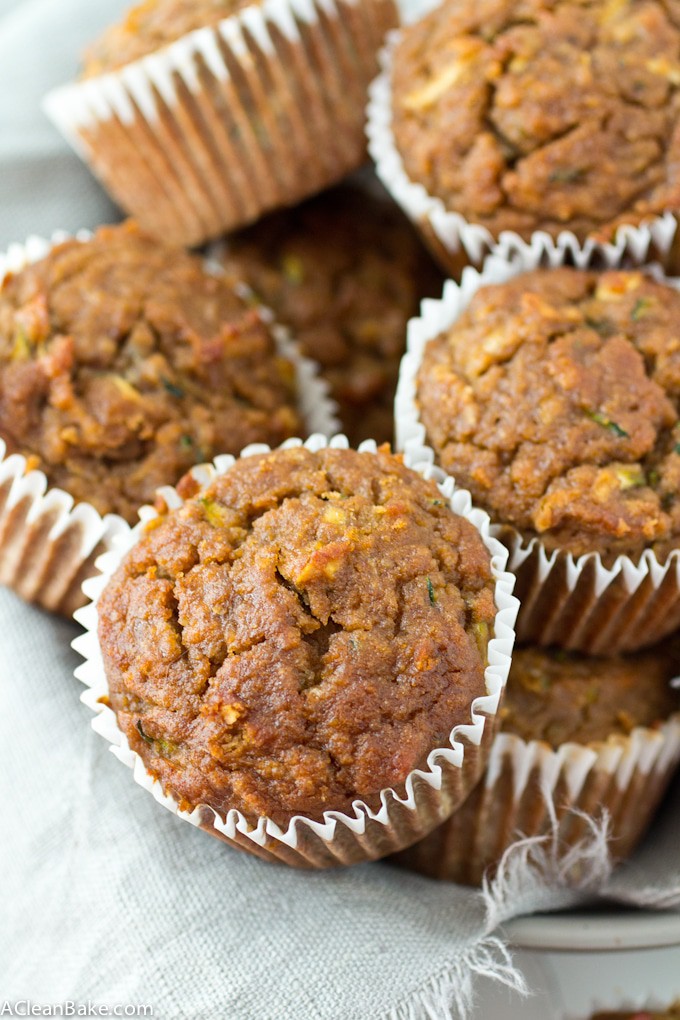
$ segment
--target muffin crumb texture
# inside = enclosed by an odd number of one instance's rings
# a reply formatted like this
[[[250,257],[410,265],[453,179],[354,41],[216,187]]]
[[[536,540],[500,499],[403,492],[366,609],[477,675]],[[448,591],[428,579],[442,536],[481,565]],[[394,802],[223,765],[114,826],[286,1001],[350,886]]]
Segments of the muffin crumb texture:
[[[447,746],[453,726],[470,721],[471,700],[486,693],[484,673],[495,613],[489,553],[476,529],[446,506],[436,485],[413,473],[385,449],[376,454],[297,448],[243,459],[201,492],[190,478],[180,489],[188,499],[182,508],[151,522],[138,545],[127,555],[99,602],[99,629],[112,705],[131,746],[184,808],[206,803],[222,815],[236,807],[252,822],[263,814],[284,825],[296,814],[320,818],[326,809],[347,810],[357,798],[377,808],[381,789],[398,788],[436,747]]]
[[[452,329],[427,344],[417,383],[420,413],[438,460],[496,521],[512,525],[527,538],[537,535],[548,549],[559,547],[576,555],[598,551],[608,563],[618,554],[639,555],[646,547],[655,550],[660,560],[680,544],[680,293],[637,272],[592,273],[563,268],[523,274],[507,283],[481,288]]]
[[[401,357],[404,353],[407,321],[417,313],[422,297],[440,294],[443,280],[407,218],[388,200],[378,198],[357,187],[345,186],[328,192],[292,210],[277,213],[229,239],[225,263],[227,270],[246,281],[282,322],[290,326],[304,353],[318,362],[338,404],[341,423],[353,446],[368,438],[381,442],[393,441],[393,407]]]
[[[512,733],[526,741],[543,740],[555,750],[567,742],[590,744],[628,736],[637,727],[657,727],[680,709],[680,693],[669,686],[671,679],[680,672],[680,658],[668,648],[642,654],[598,659],[590,656],[527,647],[515,650],[504,701],[500,714],[502,731]]]
[[[634,224],[680,205],[680,14],[676,3],[648,0],[640,2],[523,0],[485,0],[472,4],[449,0],[405,31],[395,55],[393,77],[393,118],[395,139],[409,177],[469,221],[486,226],[495,238],[506,229],[527,237],[540,228],[554,235],[569,227],[581,240],[591,234],[608,240],[620,224]]]
[[[226,280],[206,272],[199,258],[162,246],[129,223],[100,229],[91,241],[70,240],[52,249],[45,258],[14,275],[8,275],[0,287],[0,433],[10,451],[24,454],[47,475],[49,484],[63,488],[78,501],[91,502],[100,513],[116,512],[133,524],[141,505],[153,500],[157,486],[174,483],[192,466],[225,452],[237,453],[250,442],[278,444],[304,427],[297,412],[294,365],[279,357],[270,331],[256,311],[246,306]]]

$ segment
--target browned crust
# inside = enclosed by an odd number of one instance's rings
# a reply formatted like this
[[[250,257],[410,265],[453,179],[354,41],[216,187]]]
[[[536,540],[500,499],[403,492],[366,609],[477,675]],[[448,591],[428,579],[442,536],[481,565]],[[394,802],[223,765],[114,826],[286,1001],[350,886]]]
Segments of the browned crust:
[[[409,177],[471,222],[487,227],[495,238],[506,229],[527,238],[537,229],[555,235],[568,227],[583,241],[588,235],[608,240],[620,224],[631,224],[680,206],[680,179],[676,171],[680,149],[680,65],[677,58],[680,31],[677,10],[662,0],[648,0],[632,5],[596,0],[585,4],[572,0],[556,5],[548,0],[487,0],[471,5],[449,0],[405,32],[395,54],[393,76],[394,134]]]
[[[228,239],[224,263],[227,271],[247,281],[258,297],[273,310],[278,320],[290,326],[304,353],[320,365],[322,375],[329,381],[333,398],[338,402],[341,423],[353,446],[370,437],[378,442],[393,442],[393,407],[401,357],[404,353],[407,321],[417,313],[422,297],[438,294],[444,282],[411,226],[393,204],[356,187],[344,186],[323,195],[295,209],[279,213]]]
[[[439,462],[497,521],[514,526],[527,539],[537,535],[545,547],[580,554],[597,551],[608,563],[618,554],[637,556],[650,547],[662,561],[679,542],[680,503],[676,500],[680,478],[680,365],[675,350],[680,324],[680,294],[638,273],[616,271],[599,274],[563,269],[523,274],[505,284],[485,287],[476,294],[466,312],[447,332],[427,345],[417,384],[420,413]]]
[[[348,810],[357,797],[375,808],[380,790],[399,787],[434,748],[447,745],[452,726],[469,721],[471,700],[485,692],[484,664],[495,611],[488,551],[473,527],[446,507],[436,486],[410,471],[385,450],[375,455],[351,451],[294,449],[244,459],[200,494],[189,485],[185,507],[158,520],[126,558],[99,602],[99,630],[112,703],[123,731],[148,768],[183,806],[209,805],[222,815],[236,807],[250,820],[265,815],[282,824],[298,813],[318,818],[327,810]]]
[[[238,453],[249,442],[279,443],[304,428],[296,409],[295,371],[291,363],[277,356],[274,339],[261,317],[238,298],[229,282],[206,272],[200,259],[161,245],[131,224],[100,229],[91,241],[70,240],[53,248],[44,259],[6,278],[0,290],[0,434],[11,452],[21,452],[46,473],[49,482],[103,513],[116,512],[134,524],[139,506],[153,500],[157,486],[175,483],[192,465],[224,452]]]

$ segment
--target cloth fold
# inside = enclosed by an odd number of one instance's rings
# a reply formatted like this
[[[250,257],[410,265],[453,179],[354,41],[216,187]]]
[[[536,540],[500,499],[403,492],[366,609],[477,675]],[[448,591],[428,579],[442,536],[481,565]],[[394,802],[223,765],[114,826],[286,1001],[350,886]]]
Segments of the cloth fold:
[[[497,928],[515,914],[582,904],[599,891],[623,903],[680,910],[680,781],[662,810],[656,830],[629,864],[610,874],[601,857],[585,888],[573,892],[535,881],[535,867],[513,856],[505,872],[508,882],[480,891],[430,881],[384,863],[322,874],[299,873],[240,854],[172,817],[139,788],[90,727],[91,713],[79,702],[80,686],[72,675],[79,658],[69,649],[77,627],[42,613],[0,588],[0,800],[3,818],[0,842],[0,1001],[23,998],[52,1003],[67,1001],[152,1005],[155,1017],[247,1020],[444,1020],[466,1016],[478,981],[489,977],[520,990],[524,983]],[[125,0],[0,0],[0,249],[31,234],[91,227],[119,216],[85,168],[49,124],[39,108],[47,89],[74,76],[81,47],[128,5]]]

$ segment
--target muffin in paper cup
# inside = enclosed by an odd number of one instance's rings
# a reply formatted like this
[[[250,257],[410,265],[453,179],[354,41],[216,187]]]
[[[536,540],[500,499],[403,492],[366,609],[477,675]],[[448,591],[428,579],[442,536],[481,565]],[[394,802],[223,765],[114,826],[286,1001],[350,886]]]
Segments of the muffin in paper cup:
[[[639,686],[642,699],[648,687],[663,715],[652,725],[635,725],[628,733],[611,718],[601,731],[610,730],[604,739],[589,718],[574,725],[565,721],[556,732],[548,722],[549,739],[527,739],[537,728],[536,718],[530,714],[516,730],[496,734],[485,775],[468,799],[445,823],[420,842],[398,856],[399,863],[434,878],[477,886],[493,875],[504,854],[519,840],[537,838],[539,853],[543,842],[550,842],[551,852],[564,857],[589,836],[591,824],[606,825],[607,847],[615,864],[628,858],[646,832],[680,760],[680,710],[672,711],[679,701],[668,696],[666,708],[651,684],[656,686],[673,672],[668,663],[656,665],[650,652],[628,660],[583,659],[576,666],[571,683],[571,695],[582,699],[579,711],[587,710],[590,691],[601,678],[609,687],[607,712],[613,717],[618,706],[624,706],[629,695],[623,684],[618,692],[613,684],[624,676],[624,684]],[[549,652],[516,650],[505,703],[508,707],[520,682],[520,673],[542,680],[541,665],[568,676],[569,659],[549,663]],[[526,698],[513,706],[515,716],[531,704]],[[560,729],[571,738],[562,744],[558,734]],[[550,688],[540,695],[550,699]]]
[[[317,362],[337,402],[343,431],[354,446],[369,437],[379,442],[393,442],[394,400],[401,358],[405,349],[406,323],[418,311],[422,297],[440,294],[444,279],[409,221],[386,194],[373,175],[359,176],[292,209],[272,214],[259,223],[214,245],[215,253],[228,272],[248,281],[281,322],[288,324],[305,354]]]
[[[77,496],[49,482],[44,472],[37,469],[39,457],[29,453],[25,456],[8,448],[8,443],[0,439],[0,582],[43,608],[69,616],[87,601],[82,591],[82,581],[96,573],[95,560],[112,547],[114,537],[128,534],[130,527],[122,515],[98,510],[82,493]],[[265,308],[260,314],[270,330],[280,356],[288,360],[295,370],[299,413],[311,433],[333,434],[337,427],[335,406],[328,396],[328,385],[319,378],[317,366],[299,353],[298,347],[286,329],[276,324]],[[24,244],[13,244],[0,259],[0,292],[4,281],[29,265],[39,262],[56,247],[69,240],[85,243],[94,235],[82,230],[73,238],[65,232],[56,232],[50,241],[33,236]],[[222,273],[221,268],[205,263],[208,271]],[[241,291],[241,299],[248,299],[247,287]]]
[[[475,181],[480,190],[479,201],[486,210],[491,192],[506,193],[497,175],[508,152],[518,165],[529,166],[537,153],[525,148],[553,119],[568,115],[566,98],[578,91],[582,107],[572,123],[555,125],[556,137],[545,136],[546,162],[535,171],[546,188],[542,207],[530,196],[525,169],[512,165],[518,204],[526,203],[525,223],[508,198],[506,219],[490,226],[457,208],[408,173],[393,129],[393,80],[395,52],[406,35],[420,29],[412,24],[391,33],[380,55],[381,73],[370,86],[367,127],[369,150],[383,184],[418,228],[443,268],[457,280],[467,264],[479,268],[489,253],[532,255],[548,266],[566,261],[581,267],[596,258],[607,264],[625,259],[630,265],[656,260],[673,272],[677,264],[677,186],[665,200],[650,198],[648,214],[637,211],[626,220],[626,201],[621,202],[611,222],[590,229],[584,213],[578,226],[558,203],[579,210],[578,188],[594,173],[602,201],[592,203],[598,210],[625,181],[637,180],[637,171],[620,170],[618,180],[606,186],[610,152],[596,152],[603,131],[593,130],[592,137],[579,140],[568,128],[585,121],[602,103],[588,102],[587,86],[580,97],[579,61],[595,63],[586,43],[570,41],[579,49],[573,60],[577,82],[562,81],[551,108],[552,92],[568,61],[541,76],[552,54],[541,52],[550,46],[542,42],[533,58],[540,69],[538,82],[513,82],[513,67],[519,75],[531,73],[531,58],[513,53],[512,42],[494,64],[480,70],[480,92],[471,99],[474,83],[470,69],[479,55],[484,40],[491,39],[506,15],[512,20],[512,4],[506,12],[493,11],[477,33],[470,27],[485,15],[470,9],[451,7],[450,16],[465,24],[459,41],[440,33],[431,44],[436,58],[442,61],[430,82],[412,92],[428,111],[448,87],[461,88],[458,106],[442,114],[442,122],[459,123],[466,139],[484,86],[492,96],[502,89],[500,116],[506,118],[499,129],[490,112],[476,133],[470,154],[488,153],[487,162],[462,167],[463,157],[452,151],[441,158],[441,178],[448,181],[458,172],[463,190]],[[665,57],[653,49],[648,62],[661,72]],[[432,24],[447,17],[446,3],[428,16]],[[575,149],[560,155],[560,146],[570,146],[572,133]],[[628,143],[612,144],[613,157]],[[588,167],[583,171],[572,162],[578,158]],[[522,98],[530,105],[523,118]],[[436,157],[421,160],[432,168]],[[518,38],[523,26],[514,25]],[[547,36],[558,38],[557,28]]]
[[[95,562],[101,554],[111,549],[116,536],[124,536],[130,529],[126,521],[116,514],[101,515],[93,506],[84,502],[77,503],[70,494],[57,487],[50,486],[44,473],[35,469],[29,458],[17,453],[9,453],[6,443],[0,438],[0,582],[28,601],[33,602],[48,610],[69,616],[86,602],[82,589],[83,581],[97,573]],[[61,232],[54,235],[51,243],[39,237],[31,237],[25,245],[15,244],[0,259],[0,284],[9,272],[18,272],[26,265],[42,259],[52,244],[58,244],[68,236]],[[77,236],[84,241],[90,235],[84,232]]]
[[[377,69],[377,53],[386,33],[399,20],[393,0],[265,0],[249,4],[235,4],[233,14],[216,23],[216,17],[191,19],[193,30],[149,53],[146,46],[139,57],[121,67],[117,52],[89,77],[51,92],[45,99],[45,111],[117,201],[149,231],[166,240],[193,246],[258,219],[266,211],[293,204],[341,179],[361,164],[365,157],[364,116],[367,88]]]
[[[567,1009],[560,1015],[560,1020],[677,1020],[680,1016],[680,999],[676,999],[671,1003],[656,994],[646,993],[623,997],[620,993],[594,996],[587,1009],[588,1014]]]
[[[488,642],[484,644],[485,651],[481,655],[467,630],[466,647],[473,650],[476,671],[480,670],[478,680],[487,693],[474,698],[461,712],[468,721],[454,727],[445,746],[437,746],[428,754],[426,763],[421,768],[412,768],[395,788],[383,788],[379,794],[371,794],[371,806],[360,799],[353,799],[349,806],[350,791],[358,789],[351,785],[346,792],[347,810],[309,810],[308,815],[315,814],[315,818],[288,809],[275,815],[280,820],[285,814],[285,822],[278,824],[271,816],[278,808],[273,800],[270,815],[251,809],[256,801],[248,800],[248,816],[235,808],[219,811],[205,803],[196,803],[196,799],[182,799],[172,795],[159,779],[159,770],[165,767],[156,757],[155,775],[149,771],[149,765],[144,763],[139,753],[132,749],[117,719],[123,719],[122,727],[129,725],[129,731],[141,750],[146,753],[148,740],[155,740],[154,733],[160,732],[157,720],[146,721],[143,730],[126,717],[128,701],[118,704],[118,711],[124,714],[117,717],[111,707],[116,696],[109,685],[111,676],[115,678],[114,685],[118,683],[118,666],[112,665],[111,652],[111,620],[115,629],[118,625],[117,620],[122,610],[120,599],[121,588],[115,587],[124,575],[118,568],[122,561],[126,577],[128,566],[134,571],[130,557],[123,562],[123,558],[140,540],[148,543],[139,549],[141,554],[146,557],[149,537],[153,544],[155,529],[165,524],[170,527],[185,527],[181,522],[193,520],[194,506],[185,504],[177,490],[167,488],[159,491],[162,502],[160,507],[164,514],[170,508],[180,508],[184,516],[165,517],[159,522],[157,511],[147,507],[140,513],[141,523],[118,544],[116,549],[102,558],[99,564],[103,572],[101,577],[90,580],[85,586],[92,603],[77,613],[76,618],[86,629],[86,633],[74,641],[74,647],[87,661],[77,669],[77,676],[89,687],[82,699],[97,714],[92,726],[111,743],[115,754],[126,764],[133,768],[136,781],[150,791],[154,797],[184,820],[202,828],[230,844],[246,850],[268,860],[277,860],[297,867],[308,868],[324,868],[337,865],[347,865],[375,859],[408,845],[433,828],[453,810],[480,777],[492,738],[495,719],[510,663],[510,659],[514,638],[513,625],[517,610],[517,602],[512,594],[513,578],[505,570],[506,551],[488,533],[488,521],[485,515],[472,507],[468,494],[461,490],[456,490],[452,483],[431,467],[416,468],[417,473],[426,479],[432,479],[439,484],[432,487],[432,492],[441,494],[441,504],[438,498],[433,501],[437,515],[443,515],[472,538],[473,534],[468,525],[449,517],[444,507],[448,506],[460,517],[465,518],[478,532],[473,545],[486,555],[490,554],[490,572],[484,584],[491,600],[487,605],[494,616]],[[256,446],[244,450],[238,463],[232,457],[219,457],[213,464],[196,468],[183,483],[184,487],[189,480],[189,487],[186,491],[190,501],[197,492],[196,500],[203,506],[209,506],[214,501],[206,496],[206,492],[217,493],[217,489],[206,489],[211,483],[219,485],[222,479],[222,488],[230,470],[237,463],[240,472],[233,484],[248,485],[241,477],[246,475],[256,480],[264,473],[268,485],[269,474],[282,458],[296,461],[290,471],[298,471],[295,465],[318,460],[324,464],[336,465],[331,470],[338,472],[346,470],[361,471],[365,470],[362,460],[365,455],[375,458],[368,465],[369,470],[379,476],[378,466],[383,464],[382,458],[388,457],[384,450],[378,452],[374,442],[368,441],[360,446],[358,455],[349,450],[345,436],[336,436],[329,442],[321,436],[311,437],[304,445],[300,440],[288,441],[278,450],[279,458],[266,447]],[[419,610],[428,613],[436,611],[435,606],[438,597],[444,599],[448,597],[428,577],[429,603],[426,590],[419,588],[416,593]],[[344,622],[339,635],[344,649],[346,637],[355,653],[365,639],[369,642],[366,648],[373,648],[372,642],[380,637],[368,627],[367,638],[360,627],[357,637],[353,636],[354,630],[343,630]],[[307,607],[315,605],[312,589],[305,587],[302,596],[284,575],[288,568],[281,566],[282,561],[277,557],[276,575],[288,590],[296,592],[296,597],[304,600]],[[287,507],[286,512],[303,512],[295,508],[291,511],[290,504],[300,504],[300,500],[285,499],[283,503],[277,497],[276,508],[270,513],[266,513],[263,528],[272,529],[279,517],[271,517]],[[423,666],[419,658],[416,669],[442,669],[441,679],[447,691],[451,690],[449,674],[440,655]],[[402,734],[404,746],[410,746],[411,732],[415,732],[420,724],[430,727],[430,711],[421,714],[420,722],[412,721]],[[325,766],[309,790],[309,796],[315,798],[314,803],[328,803],[329,799],[317,792],[326,778]],[[336,520],[337,515],[342,513],[341,499],[347,498],[338,493],[329,493],[329,519]],[[262,640],[266,641],[266,632],[272,628],[274,618],[278,619],[278,602],[271,604],[266,616]],[[379,684],[377,671],[367,688],[363,675],[359,689],[361,698],[371,697],[372,685]],[[399,620],[412,618],[404,615],[411,612],[413,592],[402,597],[406,599],[399,610]],[[176,763],[174,772],[170,773],[175,789],[187,790],[183,784],[188,775],[188,765],[184,777],[178,773]],[[237,716],[245,710],[243,704],[235,705],[230,702],[228,709],[229,720],[226,726],[231,727]],[[251,698],[245,707],[246,725],[257,716],[257,705]],[[321,546],[313,556],[321,557],[319,563],[328,564],[327,551],[333,547],[332,543]],[[390,471],[396,471],[399,478],[411,475],[390,456]],[[283,725],[288,733],[289,720],[285,710],[278,714],[277,733]],[[332,708],[330,717],[334,733],[340,724],[337,708]],[[376,761],[389,756],[395,748],[381,750],[382,748],[373,749],[376,753]],[[254,602],[252,608],[248,610],[249,627],[259,611]],[[277,657],[283,654],[283,649],[293,647],[287,638],[281,645],[281,652],[277,652]],[[297,679],[296,666],[292,676],[293,685],[298,689],[302,679]],[[289,593],[278,591],[278,595],[288,607]],[[329,647],[332,656],[341,654],[338,644]],[[99,640],[102,633],[106,634],[104,640],[109,651],[103,651]],[[292,773],[297,777],[297,757],[291,760]],[[413,758],[400,759],[407,764],[412,760],[423,761],[414,751]],[[295,585],[302,584],[302,575],[297,575],[297,567],[294,573]],[[233,746],[230,728],[228,741],[224,746],[230,751]],[[226,783],[231,784],[235,774],[231,766]],[[267,542],[268,551],[278,539],[272,537]],[[109,676],[108,681],[104,659],[108,654]],[[97,609],[103,597],[104,617]],[[287,784],[290,773],[287,769],[282,774]],[[278,689],[287,689],[282,678],[278,684]],[[356,703],[351,715],[363,710]],[[274,783],[279,783],[278,773],[272,772]],[[429,746],[427,738],[431,731],[427,728],[424,746]],[[224,717],[224,707],[220,701],[220,718]],[[136,732],[141,734],[144,744],[136,740]],[[247,639],[240,634],[237,642],[242,644]],[[338,630],[331,627],[332,638],[338,635]],[[173,716],[169,723],[176,726],[177,716]],[[136,707],[134,711],[143,711],[133,697]],[[289,804],[299,804],[299,800],[288,799]],[[263,597],[264,588],[258,587],[259,596]],[[354,758],[350,754],[349,766],[353,767]],[[229,661],[228,669],[239,668]],[[240,784],[239,791],[251,788]],[[336,482],[340,475],[335,474],[334,484],[345,484]],[[398,755],[403,749],[400,737]],[[246,458],[257,458],[249,465]],[[416,491],[425,490],[420,482]],[[358,689],[350,684],[350,691],[354,692]],[[233,629],[232,622],[223,626]],[[258,494],[247,498],[260,499]],[[296,704],[300,697],[296,695],[293,700]],[[161,747],[160,752],[163,756],[167,752]],[[484,545],[478,544],[480,534]],[[212,786],[211,791],[218,790],[218,786]],[[253,489],[247,488],[246,492],[252,494]],[[366,573],[366,578],[373,577],[370,573]],[[402,528],[402,524],[397,524],[397,530]],[[380,523],[379,528],[389,527]],[[446,715],[444,719],[449,720],[452,716]],[[472,694],[475,689],[466,688]],[[341,767],[339,757],[336,766]],[[336,576],[331,569],[330,577]],[[449,619],[448,615],[437,618]],[[389,522],[393,518],[389,517],[384,519]],[[365,570],[371,571],[368,563]],[[184,627],[185,618],[181,616],[182,622]],[[483,570],[489,571],[488,564]],[[238,562],[244,561],[242,555]],[[191,619],[197,615],[192,612]],[[483,662],[489,663],[483,668]],[[351,752],[357,755],[363,752]],[[352,645],[357,640],[359,645]],[[410,466],[406,460],[405,467]],[[427,510],[428,515],[434,511]]]
[[[614,654],[655,644],[680,626],[680,549],[670,548],[664,556],[647,547],[639,556],[619,555],[606,557],[589,551],[576,555],[560,547],[549,548],[539,535],[525,534],[505,520],[496,518],[492,531],[510,550],[509,568],[517,577],[516,591],[521,605],[517,626],[518,640],[523,643],[552,645],[592,654]],[[508,259],[499,255],[489,256],[481,272],[469,267],[464,271],[460,284],[448,280],[440,300],[424,300],[420,317],[409,322],[407,352],[402,362],[395,406],[397,448],[408,451],[412,457],[436,464],[437,456],[426,433],[417,399],[417,379],[428,343],[450,328],[461,317],[476,294],[487,285],[505,284],[521,274],[541,268],[540,254],[528,251]],[[664,277],[659,270],[649,266],[645,272],[653,281],[679,289],[676,279]],[[594,421],[615,429],[616,424],[596,414],[589,415]],[[618,263],[610,262],[606,267],[616,271]]]

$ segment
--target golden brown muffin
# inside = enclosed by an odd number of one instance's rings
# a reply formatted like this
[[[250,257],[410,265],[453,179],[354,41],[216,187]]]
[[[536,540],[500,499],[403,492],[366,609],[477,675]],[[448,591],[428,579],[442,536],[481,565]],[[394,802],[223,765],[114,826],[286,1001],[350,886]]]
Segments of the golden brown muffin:
[[[128,11],[120,23],[111,26],[94,42],[89,46],[84,56],[84,76],[89,77],[115,70],[168,45],[189,33],[205,27],[212,27],[246,7],[260,5],[261,0],[144,0]]]
[[[533,648],[515,649],[503,707],[500,711],[501,731],[514,734],[526,741],[545,740],[554,750],[568,742],[587,744],[605,741],[611,736],[628,736],[636,726],[655,728],[680,708],[680,693],[672,688],[669,682],[680,670],[680,661],[670,653],[651,652],[643,654],[600,659],[571,653]]]
[[[591,824],[606,825],[609,851],[614,861],[626,859],[646,832],[680,758],[680,692],[669,686],[680,667],[677,647],[665,646],[635,656],[600,658],[534,648],[515,649],[503,706],[500,711],[500,730],[492,747],[486,774],[458,810],[429,836],[397,857],[403,865],[435,878],[478,885],[485,874],[492,874],[506,850],[523,837],[547,838],[547,852],[561,856],[592,836]],[[540,859],[542,843],[535,844]]]
[[[392,203],[353,186],[344,186],[310,201],[294,210],[278,213],[228,240],[224,265],[239,278],[246,280],[279,320],[290,325],[305,354],[319,363],[339,406],[341,423],[353,446],[370,437],[379,442],[393,442],[393,407],[400,361],[405,349],[407,321],[418,312],[421,298],[439,294],[444,281],[410,224]]]
[[[643,219],[680,206],[680,59],[680,21],[673,6],[658,0],[625,3],[536,0],[482,0],[474,5],[447,0],[421,21],[406,29],[395,53],[393,77],[393,130],[408,176],[469,221],[486,227],[496,239],[502,230],[511,230],[526,238],[539,229],[554,236],[568,227],[581,241],[591,234],[607,240],[620,224],[639,224]]]
[[[190,477],[180,488],[188,502],[153,522],[113,576],[99,602],[99,633],[112,707],[130,744],[167,791],[185,807],[207,804],[221,815],[236,807],[251,821],[265,815],[284,825],[296,814],[319,819],[327,809],[347,810],[356,798],[376,807],[380,790],[399,787],[436,747],[448,745],[451,727],[469,720],[471,701],[485,692],[486,649],[495,614],[490,555],[474,527],[447,508],[436,485],[409,470],[385,448],[376,454],[330,449],[316,453],[300,447],[243,459],[201,492]]]
[[[378,54],[387,32],[400,20],[395,0],[338,0],[337,5],[315,0],[302,5],[284,0],[274,5],[236,0],[151,0],[138,6],[90,47],[81,80],[50,92],[43,103],[50,117],[122,208],[158,239],[193,247],[254,222],[275,209],[290,207],[338,182],[362,165],[366,160],[365,115],[368,87],[378,71]]]
[[[55,247],[40,261],[6,277],[0,288],[0,435],[10,451],[24,454],[47,475],[48,481],[104,513],[116,512],[132,523],[140,506],[153,500],[157,486],[173,483],[193,465],[224,452],[237,453],[250,442],[279,443],[304,428],[296,408],[295,372],[292,364],[278,356],[269,326],[237,296],[225,279],[206,272],[200,259],[162,245],[129,224],[101,228],[90,241],[69,240]]]
[[[593,273],[564,268],[523,274],[502,285],[483,287],[450,330],[427,344],[417,383],[417,398],[423,422],[439,463],[498,521],[514,526],[527,539],[537,534],[548,549],[559,548],[577,555],[598,551],[607,562],[622,553],[634,556],[651,547],[661,559],[680,544],[680,425],[680,293],[637,272]]]

